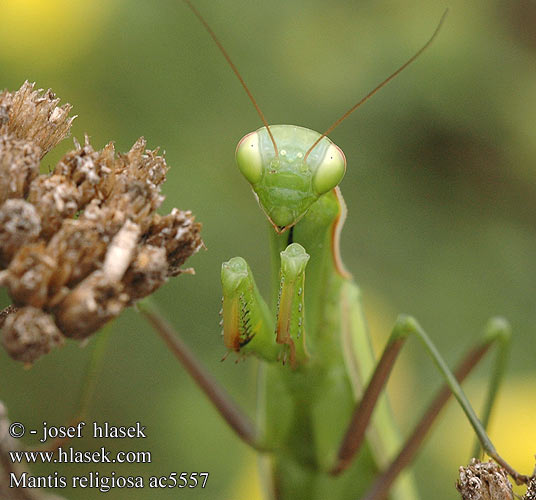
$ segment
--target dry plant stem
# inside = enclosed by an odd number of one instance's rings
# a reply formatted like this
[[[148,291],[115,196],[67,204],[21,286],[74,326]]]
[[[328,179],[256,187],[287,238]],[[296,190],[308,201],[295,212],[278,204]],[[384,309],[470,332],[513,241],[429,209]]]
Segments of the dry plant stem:
[[[29,489],[9,488],[9,482],[10,474],[15,474],[18,478],[24,471],[11,462],[8,455],[8,450],[4,450],[0,442],[0,463],[1,467],[0,474],[0,495],[7,495],[1,497],[11,500],[44,500],[38,493]]]
[[[507,473],[511,476],[518,485],[527,484],[531,479],[527,476],[519,473],[508,464],[502,457],[495,453],[495,454],[487,452],[499,465],[505,469]]]
[[[113,329],[114,322],[112,321],[106,325],[96,336],[88,367],[85,376],[84,382],[80,391],[79,403],[76,412],[69,422],[67,426],[76,426],[81,422],[87,420],[89,407],[95,392],[98,376],[100,372],[109,337]],[[56,438],[49,444],[37,449],[41,451],[56,451],[72,440],[67,436],[65,438]],[[30,447],[29,450],[36,450],[36,447]]]
[[[181,363],[228,424],[243,441],[258,451],[268,451],[257,441],[257,433],[254,426],[244,413],[240,410],[230,397],[206,371],[170,325],[149,301],[145,300],[137,305],[139,309],[163,340],[174,355]]]
[[[9,458],[8,451],[11,450],[6,449],[2,441],[0,439],[0,463],[1,467],[0,474],[0,495],[10,495],[10,500],[39,500],[34,491],[27,489],[9,488],[9,482],[10,474],[15,474],[18,478],[23,471],[20,467],[15,464],[13,464]]]

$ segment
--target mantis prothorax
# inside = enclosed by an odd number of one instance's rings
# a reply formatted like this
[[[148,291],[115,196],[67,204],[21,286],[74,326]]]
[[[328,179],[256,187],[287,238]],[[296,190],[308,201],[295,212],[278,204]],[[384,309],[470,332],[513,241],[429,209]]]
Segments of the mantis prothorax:
[[[444,20],[446,11],[429,41],[398,69],[332,124],[323,134],[295,125],[269,125],[236,67],[208,24],[189,0],[184,0],[212,37],[243,86],[264,124],[262,128],[248,134],[237,144],[236,159],[240,171],[251,185],[260,206],[270,222],[275,316],[260,295],[248,264],[239,256],[222,264],[223,305],[222,320],[225,346],[241,355],[253,355],[261,360],[258,429],[246,418],[215,381],[210,378],[169,326],[147,302],[139,307],[229,424],[243,440],[263,454],[262,471],[267,479],[267,497],[277,499],[382,499],[390,493],[398,500],[417,498],[412,476],[403,470],[411,461],[438,413],[452,392],[467,416],[484,451],[506,469],[517,482],[526,481],[526,477],[516,472],[497,453],[485,430],[502,371],[510,333],[509,325],[500,318],[490,320],[484,338],[464,359],[453,374],[447,366],[427,335],[414,318],[399,316],[379,362],[374,358],[360,301],[360,291],[343,265],[339,252],[339,239],[346,213],[345,205],[338,185],[346,171],[346,160],[342,151],[327,137],[344,119],[421,55],[434,40]],[[409,336],[415,336],[435,363],[445,384],[409,438],[403,444],[382,391],[399,352]],[[498,343],[499,351],[484,413],[480,422],[459,385],[494,343]],[[358,461],[353,459],[363,444],[366,449]]]

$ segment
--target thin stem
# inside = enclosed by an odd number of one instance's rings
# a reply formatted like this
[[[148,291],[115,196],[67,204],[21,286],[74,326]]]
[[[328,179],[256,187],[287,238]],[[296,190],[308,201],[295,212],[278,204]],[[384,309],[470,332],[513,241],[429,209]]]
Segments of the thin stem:
[[[87,416],[90,403],[93,398],[97,384],[98,378],[103,362],[114,322],[113,321],[108,323],[96,336],[92,354],[90,359],[88,368],[80,396],[80,405],[79,414],[77,419],[77,423],[85,419]]]
[[[139,309],[154,329],[160,336],[174,355],[181,363],[196,383],[205,394],[220,414],[228,424],[243,441],[258,451],[267,451],[258,441],[256,429],[248,418],[234,402],[228,394],[209,374],[186,345],[178,336],[172,327],[162,316],[151,301],[146,299],[137,305]]]
[[[96,389],[98,378],[98,374],[100,373],[104,357],[114,322],[112,321],[105,325],[103,329],[97,333],[90,357],[83,384],[80,391],[78,408],[68,425],[75,426],[86,419],[88,415],[88,410]],[[72,439],[68,437],[54,439],[51,443],[41,449],[48,451],[56,451]],[[30,448],[35,450],[35,447]]]

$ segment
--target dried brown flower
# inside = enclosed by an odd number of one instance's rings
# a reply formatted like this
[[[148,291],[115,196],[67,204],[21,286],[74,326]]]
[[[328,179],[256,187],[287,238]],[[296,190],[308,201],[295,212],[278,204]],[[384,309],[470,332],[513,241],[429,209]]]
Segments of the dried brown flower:
[[[68,116],[72,107],[69,103],[58,108],[59,100],[50,89],[44,92],[40,90],[34,90],[35,84],[26,81],[16,93],[12,94],[6,91],[0,95],[0,109],[4,109],[4,117],[7,111],[7,117],[5,121],[9,135],[33,145],[39,148],[41,158],[68,135],[71,125],[75,117]]]
[[[459,468],[459,479],[455,486],[461,494],[463,500],[513,500],[514,498],[512,487],[507,474],[502,467],[493,462],[489,462],[483,463],[478,460],[473,458],[468,466]]]
[[[40,309],[29,306],[18,309],[7,317],[4,326],[3,343],[6,349],[14,358],[24,362],[30,363],[37,357],[48,352],[53,348],[63,343],[63,337],[51,316]]]
[[[18,92],[0,92],[0,286],[5,286],[13,302],[11,306],[0,313],[0,324],[3,328],[2,343],[13,358],[30,363],[62,341],[64,336],[82,339],[92,334],[128,306],[156,290],[170,277],[189,271],[180,269],[186,259],[201,247],[200,230],[191,213],[175,209],[163,216],[156,213],[164,198],[159,192],[168,168],[164,158],[155,150],[147,150],[145,140],[141,137],[125,155],[116,153],[112,142],[96,152],[86,138],[83,147],[75,141],[75,149],[64,156],[49,175],[39,175],[39,160],[68,134],[74,118],[68,116],[70,105],[58,106],[59,101],[51,91],[37,91],[27,81]]]
[[[536,500],[536,469],[534,474],[531,478],[528,484],[527,492],[525,494],[523,498],[523,500]]]

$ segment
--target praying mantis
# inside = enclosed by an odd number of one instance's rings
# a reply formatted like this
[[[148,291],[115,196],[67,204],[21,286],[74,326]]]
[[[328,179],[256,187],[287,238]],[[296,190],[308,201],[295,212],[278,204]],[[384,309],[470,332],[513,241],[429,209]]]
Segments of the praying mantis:
[[[222,264],[221,275],[223,294],[221,315],[225,347],[242,357],[253,355],[261,360],[257,429],[244,415],[198,363],[187,348],[148,302],[139,307],[234,431],[248,444],[261,453],[261,468],[267,499],[381,499],[391,494],[392,498],[407,500],[417,497],[413,478],[403,471],[415,455],[426,434],[452,392],[473,428],[484,451],[507,470],[518,483],[526,482],[527,478],[513,469],[497,452],[485,431],[502,373],[510,334],[509,325],[501,317],[489,320],[484,338],[465,357],[455,372],[451,371],[417,320],[404,314],[398,317],[379,361],[374,359],[362,309],[359,289],[342,263],[338,242],[347,211],[338,185],[346,171],[346,160],[342,151],[327,136],[356,109],[419,57],[430,45],[438,33],[446,13],[428,42],[400,67],[339,118],[322,134],[300,126],[269,124],[232,60],[202,15],[190,0],[184,2],[204,26],[244,88],[264,126],[244,136],[236,148],[236,162],[241,173],[250,184],[257,200],[271,227],[272,294],[273,312],[261,296],[250,268],[243,258],[235,257]],[[388,403],[382,391],[402,347],[409,337],[415,337],[435,364],[445,383],[411,435],[403,443],[396,429]],[[481,423],[459,385],[495,343],[499,351]],[[354,460],[362,446],[364,451]]]
[[[352,483],[352,482],[356,484],[355,488],[356,492],[352,492],[352,498],[356,498],[360,489],[366,489],[366,487],[371,485],[370,481],[370,477],[377,475],[376,471],[370,471],[366,475],[359,472],[358,470],[360,466],[356,463],[357,464],[351,466],[353,467],[338,477],[341,479],[345,479],[348,483]],[[312,296],[313,285],[311,281],[311,266],[313,261],[309,260],[311,261],[307,264],[306,272],[307,276],[307,283],[305,287],[304,286],[306,300],[310,300]],[[338,405],[334,406],[333,411],[336,411],[341,414],[337,416],[340,418],[344,417],[343,416],[344,410],[344,405]],[[270,449],[264,451],[263,456],[270,457],[276,454]],[[293,368],[290,365],[290,359],[287,359],[287,363],[282,369],[289,371]],[[355,161],[354,157],[350,157],[350,164],[349,168],[354,169]],[[335,493],[331,494],[332,490],[330,486],[330,494],[326,497],[331,498],[337,498]],[[329,479],[330,475],[322,473],[318,476],[326,477],[328,482],[332,481]],[[223,199],[226,195],[226,190],[222,190],[221,194],[220,194]],[[253,199],[251,199],[252,212],[256,209],[254,205]],[[214,245],[209,245],[209,250],[214,251]],[[331,483],[332,485],[339,481],[339,479],[334,479]],[[351,413],[348,409],[346,416],[348,419]],[[265,477],[269,477],[269,471],[264,473]],[[306,333],[310,338],[310,333],[308,328]],[[348,189],[343,186],[343,190],[347,193]],[[247,361],[251,364],[253,360],[251,358]],[[305,307],[306,311],[310,311],[310,308]],[[355,212],[351,212],[352,218],[354,216]],[[415,350],[418,350],[418,346],[415,344]],[[306,245],[305,250],[310,252]],[[230,157],[233,155],[229,152],[228,156]],[[141,342],[141,339],[138,338],[137,341]],[[332,445],[336,447],[337,442]],[[333,427],[337,426],[333,422]],[[279,263],[276,268],[279,269]],[[350,125],[346,124],[345,126],[347,127]],[[346,254],[346,258],[348,258],[348,254]],[[113,387],[111,392],[113,395]],[[364,485],[360,485],[361,481]],[[195,494],[194,490],[191,494]],[[363,483],[367,483],[368,480],[368,484],[366,485]],[[253,344],[249,347],[252,348]],[[309,312],[305,313],[309,315]],[[139,416],[136,414],[136,418]],[[408,434],[405,431],[404,434]],[[244,348],[248,347],[246,345]],[[237,370],[241,368],[239,367]],[[272,231],[274,230],[270,229]],[[215,321],[214,324],[215,327]]]

